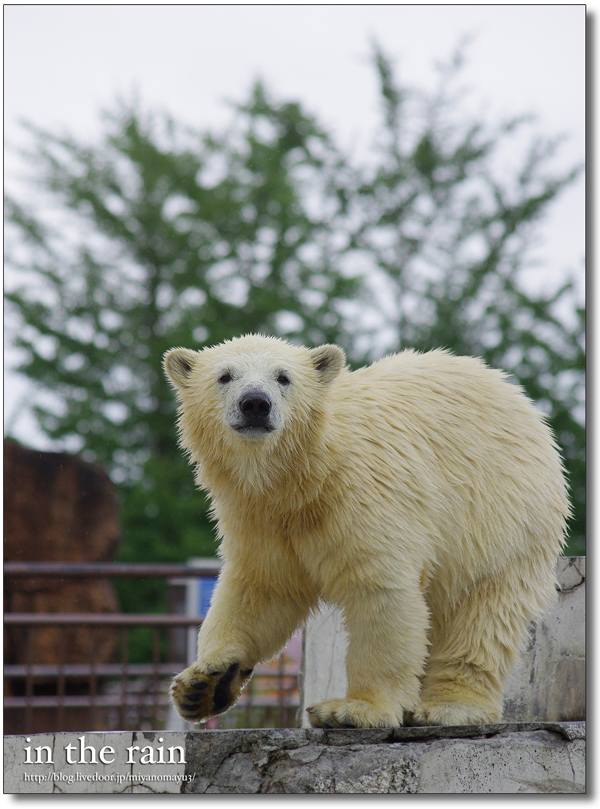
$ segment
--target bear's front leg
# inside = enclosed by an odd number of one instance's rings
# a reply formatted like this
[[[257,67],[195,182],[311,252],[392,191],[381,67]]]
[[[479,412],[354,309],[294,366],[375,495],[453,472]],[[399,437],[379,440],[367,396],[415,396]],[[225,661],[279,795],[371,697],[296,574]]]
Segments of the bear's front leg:
[[[285,644],[300,622],[305,619],[312,604],[307,596],[291,586],[287,590],[264,578],[253,577],[247,569],[241,576],[233,565],[226,562],[215,589],[210,608],[198,635],[198,659],[194,664],[176,676],[171,683],[170,696],[181,716],[188,722],[201,722],[222,713],[235,704],[244,686],[249,680],[256,664],[274,657]]]
[[[358,590],[342,605],[348,636],[346,663],[348,686],[346,697],[324,701],[307,708],[309,719],[313,727],[398,727],[402,725],[405,711],[413,711],[418,703],[420,682],[427,650],[428,612],[425,601],[417,587],[389,588],[363,587]]]

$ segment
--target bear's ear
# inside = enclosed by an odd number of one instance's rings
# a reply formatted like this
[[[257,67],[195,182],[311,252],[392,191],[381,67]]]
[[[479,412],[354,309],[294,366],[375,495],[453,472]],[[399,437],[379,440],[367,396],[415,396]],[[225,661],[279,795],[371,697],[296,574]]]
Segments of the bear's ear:
[[[189,378],[194,367],[198,360],[198,353],[188,349],[180,348],[176,348],[165,353],[163,363],[165,372],[168,378],[176,389],[179,390],[186,388],[189,383]]]
[[[346,359],[344,352],[340,347],[332,344],[326,344],[309,351],[313,365],[320,374],[323,382],[328,383],[336,377],[345,365]]]

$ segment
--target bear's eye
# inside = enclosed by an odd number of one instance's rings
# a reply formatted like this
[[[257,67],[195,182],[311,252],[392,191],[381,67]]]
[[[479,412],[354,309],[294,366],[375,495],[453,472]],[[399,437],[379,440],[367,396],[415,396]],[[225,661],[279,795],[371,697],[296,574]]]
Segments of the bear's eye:
[[[218,382],[221,384],[225,384],[229,383],[232,379],[232,377],[230,373],[229,372],[225,372],[219,377]]]
[[[277,382],[281,385],[288,385],[290,384],[290,380],[288,376],[284,373],[283,372],[279,374],[277,378]]]

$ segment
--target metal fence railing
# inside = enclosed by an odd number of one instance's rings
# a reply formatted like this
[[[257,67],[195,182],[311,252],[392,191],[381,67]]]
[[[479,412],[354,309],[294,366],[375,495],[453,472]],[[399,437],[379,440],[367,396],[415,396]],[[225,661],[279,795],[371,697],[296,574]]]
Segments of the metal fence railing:
[[[193,634],[188,630],[200,626],[203,616],[178,614],[68,613],[40,613],[6,612],[5,629],[18,659],[4,662],[5,732],[21,733],[89,730],[167,729],[179,721],[168,701],[168,687],[172,676],[187,666],[194,656],[188,645]],[[205,727],[295,727],[298,702],[298,659],[284,653],[274,663],[257,667],[253,678],[236,706],[224,716],[209,721]],[[216,569],[181,565],[98,563],[9,563],[4,564],[5,586],[14,579],[113,579],[119,577],[177,579],[216,577]],[[130,630],[144,626],[152,632],[151,658],[142,662],[130,662]],[[36,655],[40,634],[51,627],[56,630],[58,648],[53,649],[54,663],[40,662]],[[94,660],[95,636],[110,631],[113,651],[110,662]],[[73,661],[73,652],[69,648],[71,633],[85,629],[89,659]],[[177,643],[171,642],[178,631]]]

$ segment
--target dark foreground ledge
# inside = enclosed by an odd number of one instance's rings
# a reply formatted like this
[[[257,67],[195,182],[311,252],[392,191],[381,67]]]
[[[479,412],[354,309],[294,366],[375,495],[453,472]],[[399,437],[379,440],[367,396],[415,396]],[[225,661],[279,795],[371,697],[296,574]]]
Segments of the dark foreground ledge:
[[[38,734],[5,737],[5,793],[167,793],[426,793],[585,793],[585,722],[541,722],[452,727],[403,728],[396,730],[320,730],[312,729],[195,731],[186,733],[163,732]],[[52,762],[46,762],[47,750],[35,751],[39,747],[50,748]],[[64,750],[70,745],[68,761]]]

